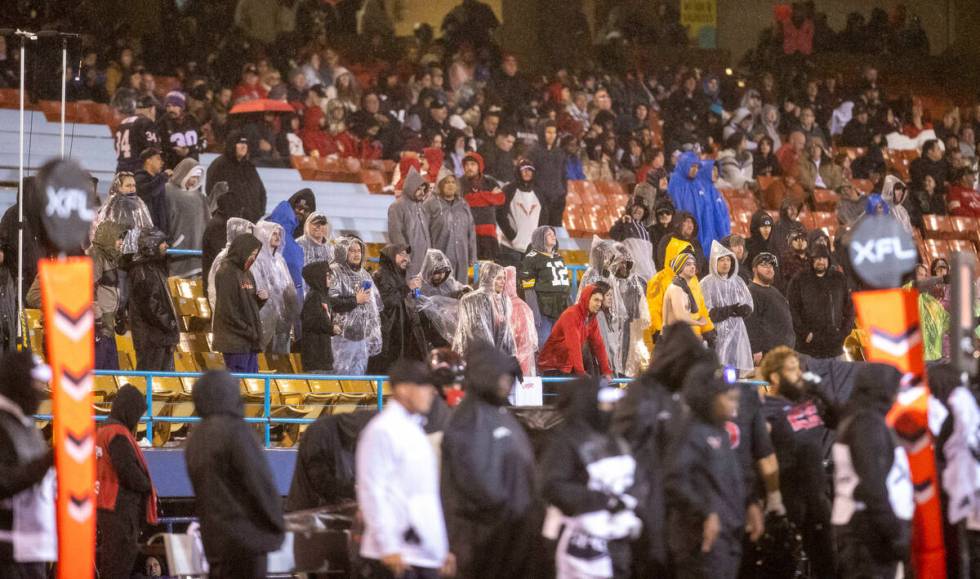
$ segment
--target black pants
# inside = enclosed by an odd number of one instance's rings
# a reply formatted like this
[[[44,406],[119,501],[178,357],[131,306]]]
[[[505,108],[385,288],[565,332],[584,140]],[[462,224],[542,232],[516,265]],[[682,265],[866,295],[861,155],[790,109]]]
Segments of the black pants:
[[[497,239],[494,237],[477,236],[476,240],[477,248],[477,256],[479,260],[494,261],[496,260],[499,246]]]
[[[137,370],[144,371],[174,371],[174,346],[150,347],[145,347],[135,346],[137,361]]]
[[[516,250],[501,245],[498,249],[497,263],[505,267],[509,266],[513,266],[519,270],[523,258],[523,254]]]
[[[267,571],[267,554],[247,555],[220,560],[209,560],[210,570],[209,578],[214,579],[265,579]]]
[[[893,579],[897,572],[899,561],[884,561],[876,558],[868,547],[865,541],[874,539],[869,537],[864,525],[852,520],[851,525],[836,527],[836,535],[839,556],[838,560],[841,579]]]
[[[735,579],[739,572],[741,553],[742,533],[740,529],[723,529],[719,534],[710,551],[706,553],[701,552],[702,534],[700,527],[678,528],[674,526],[675,531],[668,539],[675,570],[675,579]]]
[[[139,540],[140,532],[139,523],[131,521],[126,517],[110,511],[99,510],[97,518],[97,540],[96,561],[99,579],[128,579],[131,575],[134,566],[139,554]]]
[[[22,563],[0,560],[0,577],[7,579],[46,579],[48,576],[47,563]]]
[[[415,567],[409,567],[407,571],[401,575],[397,577],[382,563],[377,560],[363,559],[358,577],[361,579],[439,579],[439,569],[435,569]]]
[[[563,227],[563,217],[566,205],[566,197],[563,196],[553,199],[546,198],[541,200],[542,204],[542,208],[539,218],[539,226]]]

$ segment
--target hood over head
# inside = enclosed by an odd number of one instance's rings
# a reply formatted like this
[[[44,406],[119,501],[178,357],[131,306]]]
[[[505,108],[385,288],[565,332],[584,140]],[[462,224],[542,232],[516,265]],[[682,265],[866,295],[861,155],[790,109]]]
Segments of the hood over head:
[[[680,253],[687,253],[693,255],[694,253],[692,243],[675,238],[669,241],[665,250],[665,262],[668,266]]]
[[[767,225],[771,227],[776,223],[770,214],[764,210],[760,209],[753,213],[750,225],[750,232],[752,237],[761,238],[759,231],[760,228]]]
[[[684,385],[684,380],[693,366],[700,363],[717,363],[717,357],[714,352],[704,347],[702,340],[695,335],[690,326],[684,323],[675,323],[664,328],[662,340],[658,341],[657,351],[643,377],[655,380],[672,392],[680,391]]]
[[[599,408],[599,391],[602,386],[599,380],[593,377],[581,377],[565,384],[559,393],[558,408],[567,422],[572,423],[584,423],[596,430],[602,430],[601,412]]]
[[[116,241],[120,239],[128,232],[124,225],[108,220],[103,220],[97,227],[93,236],[92,245],[96,247],[111,259],[115,260],[119,258],[121,253],[116,247]]]
[[[192,393],[192,397],[197,414],[204,418],[217,415],[227,415],[241,419],[244,415],[244,408],[240,393],[239,380],[226,371],[212,370],[203,375],[194,386]]]
[[[324,243],[328,243],[332,236],[332,225],[329,219],[325,213],[321,211],[314,211],[309,214],[304,223],[304,234],[310,241],[314,240],[310,234],[310,229],[314,221],[320,219],[325,220]]]
[[[592,295],[597,291],[603,291],[603,293],[610,291],[611,287],[607,283],[599,281],[598,283],[585,285],[581,290],[575,306],[580,313],[583,319],[589,319],[592,315],[588,308]]]
[[[905,189],[905,183],[901,181],[898,177],[889,174],[885,178],[882,187],[881,195],[882,199],[890,205],[899,205],[903,203],[907,194],[907,190],[904,190],[896,197],[896,185],[901,185],[903,189]]]
[[[408,200],[415,202],[419,202],[418,192],[423,188],[425,181],[415,167],[411,167],[404,180],[402,191],[403,196]]]
[[[485,171],[485,163],[483,157],[479,153],[475,152],[469,152],[463,157],[463,161],[464,165],[467,160],[471,160],[476,161],[479,167],[479,171],[480,175],[483,175]]]
[[[356,271],[361,269],[366,259],[366,246],[362,240],[352,236],[346,236],[338,239],[335,245],[334,262],[346,267],[348,267]],[[354,244],[359,244],[361,251],[361,259],[357,267],[353,267],[348,264],[347,256],[350,248]]]
[[[277,223],[265,220],[261,220],[254,226],[253,235],[262,243],[263,249],[273,255],[281,254],[285,240],[285,232],[283,227]],[[271,239],[275,231],[279,231],[280,237],[280,247],[274,250],[271,246]]]
[[[224,154],[229,160],[233,161],[237,160],[236,149],[237,144],[241,142],[247,144],[247,140],[243,134],[239,131],[233,130],[226,136],[225,143]],[[246,161],[250,155],[247,155],[245,158]]]
[[[517,270],[515,266],[508,266],[504,268],[505,274],[504,295],[511,299],[519,298],[517,290]]]
[[[795,202],[788,196],[783,199],[780,208],[780,221],[798,221],[798,217],[795,219],[791,219],[789,215],[789,208],[796,207],[798,216],[803,207],[803,202]]]
[[[325,261],[311,262],[303,268],[302,273],[303,279],[307,287],[320,293],[326,295],[328,291],[326,280],[327,274],[331,271],[329,262]]]
[[[0,395],[8,399],[19,407],[25,416],[35,414],[44,395],[33,386],[36,370],[43,367],[40,359],[27,350],[23,351],[11,351],[4,354],[0,363]]]
[[[203,179],[204,172],[203,168],[194,158],[185,158],[176,165],[170,178],[169,183],[181,189],[188,190],[186,183],[191,177],[196,176]],[[200,188],[203,183],[200,179],[196,188]]]
[[[158,245],[167,241],[167,237],[165,233],[155,228],[141,229],[137,243],[137,253],[136,260],[143,261],[153,259],[162,258]]]
[[[381,268],[389,269],[403,275],[406,274],[397,268],[396,261],[396,256],[403,251],[407,251],[411,256],[411,247],[404,244],[388,244],[380,250],[379,263]]]
[[[239,269],[245,271],[248,260],[252,253],[262,248],[262,242],[255,236],[249,233],[243,233],[237,237],[231,242],[226,259],[233,264]]]
[[[549,253],[546,248],[545,239],[546,235],[549,230],[556,234],[555,246],[552,248],[551,253],[557,252],[559,248],[557,233],[553,227],[549,226],[538,226],[532,233],[529,245],[530,248],[539,253]]]
[[[676,209],[671,199],[665,195],[660,195],[655,203],[654,212],[654,216],[658,215],[665,212],[669,213],[673,217],[676,212]],[[673,219],[670,224],[673,225]]]
[[[135,431],[140,418],[145,414],[147,407],[145,396],[136,388],[129,384],[120,387],[112,403],[110,413],[110,417],[121,423],[131,431]]]
[[[865,213],[868,215],[874,215],[879,207],[883,207],[883,214],[887,216],[890,212],[890,204],[879,194],[874,193],[867,195],[866,200]]]
[[[493,284],[494,280],[503,270],[503,266],[493,262],[487,261],[481,261],[479,264],[479,289],[485,289],[489,292],[493,292]]]
[[[683,388],[683,395],[692,413],[705,422],[712,424],[720,425],[724,421],[719,421],[714,414],[714,401],[717,396],[738,387],[737,382],[729,382],[724,378],[724,373],[717,363],[701,363],[691,368],[685,380]]]
[[[310,188],[304,188],[297,191],[289,197],[289,205],[294,208],[300,201],[304,201],[308,211],[314,211],[316,208],[316,196]]]
[[[634,208],[638,207],[642,208],[643,212],[642,216],[639,221],[641,224],[645,222],[648,217],[650,213],[650,209],[643,200],[637,197],[633,197],[625,209],[625,215],[631,215]]]
[[[697,154],[693,152],[685,152],[679,156],[672,179],[681,178],[691,181],[697,181],[697,175],[692,179],[689,175],[690,168],[695,165],[699,166],[698,176],[701,173],[700,164],[701,163]]]
[[[880,363],[868,363],[859,368],[855,378],[854,387],[849,404],[854,411],[870,409],[883,416],[889,411],[897,395],[902,378],[902,374],[893,366]]]
[[[247,233],[251,234],[254,230],[255,226],[252,222],[246,219],[237,217],[230,217],[226,223],[226,231],[227,245],[230,247],[231,242],[240,235]]]
[[[716,240],[712,240],[709,261],[709,268],[710,274],[718,277],[722,277],[717,270],[717,262],[722,257],[730,257],[733,263],[732,267],[725,279],[733,279],[738,277],[739,265],[738,260],[734,253]]]
[[[811,248],[818,244],[818,239],[824,239],[828,248],[831,248],[830,239],[829,235],[822,229],[818,228],[813,230],[812,230],[807,233],[807,247]]]
[[[697,220],[693,214],[687,211],[676,211],[673,216],[670,226],[671,234],[679,237],[684,220],[690,219],[693,224],[693,231],[689,239],[693,240],[698,238],[699,228]]]
[[[466,357],[465,384],[467,398],[471,395],[491,404],[501,406],[505,404],[507,400],[506,395],[501,398],[498,391],[500,377],[504,375],[510,375],[511,381],[521,373],[515,357],[506,355],[497,349],[483,345],[470,351]]]
[[[430,283],[431,278],[437,273],[442,272],[446,274],[446,279],[453,277],[453,268],[451,263],[442,251],[435,249],[428,249],[423,259],[420,274],[423,280]]]

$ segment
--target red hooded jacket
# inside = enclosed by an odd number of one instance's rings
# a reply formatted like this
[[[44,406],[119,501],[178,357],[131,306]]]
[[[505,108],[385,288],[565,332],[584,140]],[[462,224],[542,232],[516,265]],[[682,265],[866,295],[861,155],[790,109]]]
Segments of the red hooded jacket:
[[[612,375],[604,343],[596,316],[590,313],[588,307],[589,301],[595,289],[595,285],[587,285],[581,290],[577,303],[567,308],[558,319],[539,356],[538,364],[539,372],[556,371],[567,374],[586,374],[583,358],[583,347],[587,340],[600,365],[602,374],[606,376]]]
[[[494,191],[494,187],[484,176],[484,161],[481,155],[471,151],[465,155],[463,161],[472,160],[476,161],[479,166],[479,175],[471,179],[465,176],[461,180],[461,191],[464,199],[470,207],[475,226],[475,232],[478,237],[490,237],[496,239],[497,232],[496,207],[504,204],[506,200],[505,194],[498,190]]]
[[[300,134],[306,154],[311,154],[315,149],[321,158],[325,158],[329,155],[338,153],[327,134],[320,125],[320,121],[324,116],[324,112],[318,107],[312,106],[306,108],[304,113],[303,126]]]

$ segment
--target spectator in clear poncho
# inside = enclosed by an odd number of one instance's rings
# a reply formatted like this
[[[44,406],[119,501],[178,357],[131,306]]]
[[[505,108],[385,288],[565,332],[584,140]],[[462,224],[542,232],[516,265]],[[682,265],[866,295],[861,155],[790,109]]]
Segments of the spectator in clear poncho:
[[[462,356],[478,345],[486,345],[496,348],[509,355],[513,355],[515,351],[514,337],[510,321],[511,315],[511,302],[504,297],[505,275],[504,268],[496,263],[483,261],[479,265],[479,288],[460,299],[459,321],[452,347]]]
[[[451,344],[455,336],[459,317],[459,302],[461,297],[472,288],[461,283],[455,279],[452,264],[442,251],[429,248],[424,257],[420,274],[422,282],[418,304],[426,340],[435,347],[445,347]]]
[[[633,259],[628,249],[620,242],[599,239],[595,236],[590,254],[590,265],[586,270],[580,283],[580,289],[602,280],[613,289],[607,295],[603,310],[598,314],[599,326],[613,372],[618,375],[636,375],[648,362],[649,352],[642,340],[643,332],[649,324],[649,311],[646,300],[646,283],[632,271]]]
[[[734,253],[717,242],[712,242],[709,261],[710,274],[700,281],[706,305],[709,309],[709,315],[717,330],[715,349],[721,363],[727,366],[733,366],[743,373],[754,369],[752,350],[744,320],[753,311],[753,300],[747,286],[738,273],[739,265]]]
[[[290,350],[290,332],[298,317],[300,308],[295,287],[282,254],[282,248],[285,233],[281,225],[264,220],[255,225],[254,234],[262,243],[262,248],[250,271],[255,279],[257,289],[265,289],[270,297],[259,313],[262,323],[263,351],[273,353],[288,354]]]
[[[514,337],[515,347],[515,356],[525,377],[536,376],[536,353],[538,349],[538,340],[533,311],[527,303],[519,297],[517,289],[517,269],[513,266],[504,267],[505,276],[504,295],[509,299],[511,307],[510,321]]]
[[[320,261],[333,262],[334,250],[332,243],[332,227],[325,213],[313,210],[304,222],[303,235],[296,239],[296,243],[302,248],[304,256],[304,266]]]
[[[232,217],[227,220],[226,228],[227,242],[224,248],[218,254],[215,258],[208,274],[208,296],[212,311],[214,311],[216,300],[215,277],[222,263],[227,257],[231,245],[236,238],[243,234],[252,234],[255,227],[253,223],[243,218]]]
[[[104,221],[110,221],[126,227],[127,233],[123,243],[122,254],[127,255],[136,254],[140,230],[154,227],[148,208],[136,194],[136,183],[134,175],[128,172],[121,172],[116,174],[110,187],[106,203],[100,209],[97,217],[92,226],[93,231]]]
[[[332,337],[334,360],[334,371],[339,375],[359,375],[365,373],[369,358],[381,352],[382,340],[380,312],[383,307],[380,295],[372,280],[370,273],[363,268],[366,251],[365,243],[355,237],[348,236],[338,240],[335,245],[334,261],[331,266],[333,280],[328,292],[331,307],[334,313],[334,324],[339,326],[340,334]]]

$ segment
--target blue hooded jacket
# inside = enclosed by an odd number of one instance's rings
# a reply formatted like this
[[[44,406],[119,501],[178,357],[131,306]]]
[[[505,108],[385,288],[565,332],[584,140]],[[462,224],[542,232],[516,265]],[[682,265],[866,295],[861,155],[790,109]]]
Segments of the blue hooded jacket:
[[[873,216],[880,205],[883,209],[882,214],[886,215],[890,214],[890,206],[879,193],[872,193],[867,196],[865,214]]]
[[[731,233],[731,224],[728,208],[719,192],[711,180],[711,176],[714,160],[699,161],[696,153],[688,152],[681,155],[668,184],[668,193],[677,211],[687,211],[694,215],[698,225],[698,239],[702,247],[710,247],[712,242],[723,238]],[[689,178],[688,173],[692,165],[699,165],[699,170],[694,179]]]
[[[299,303],[303,302],[304,297],[302,271],[304,264],[304,254],[302,248],[298,245],[293,237],[293,233],[298,226],[298,222],[289,200],[284,200],[277,205],[267,219],[282,226],[284,230],[284,235],[282,255],[286,263],[291,277],[296,288]]]

